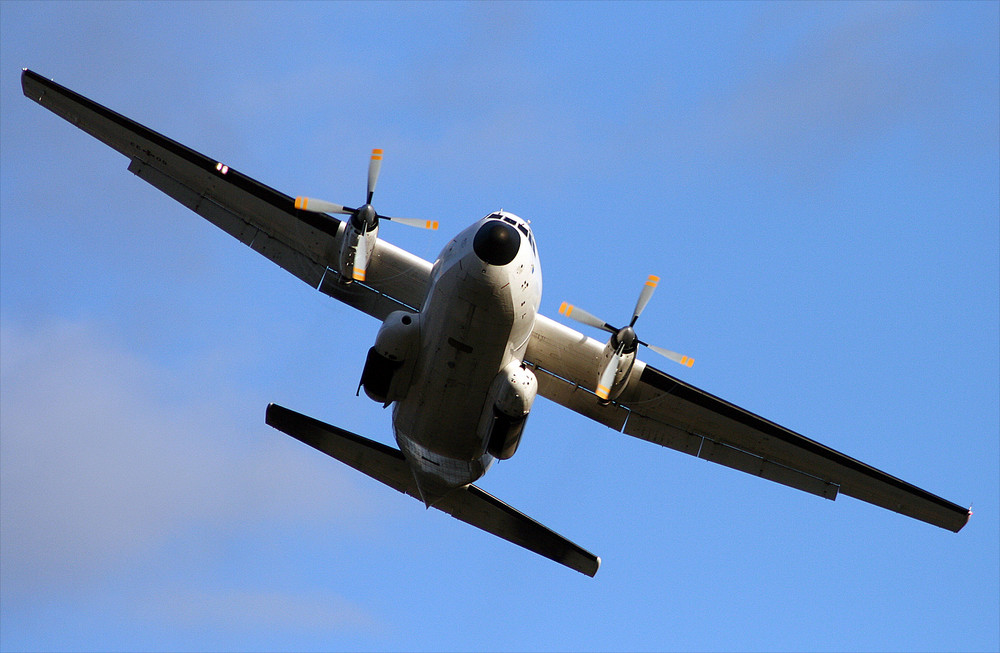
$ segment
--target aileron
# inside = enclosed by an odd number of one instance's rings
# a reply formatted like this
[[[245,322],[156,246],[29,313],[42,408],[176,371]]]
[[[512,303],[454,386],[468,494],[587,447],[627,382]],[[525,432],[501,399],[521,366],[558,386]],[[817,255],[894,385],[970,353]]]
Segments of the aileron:
[[[757,457],[768,463],[767,471],[756,475],[832,498],[838,493],[832,487],[839,486],[839,492],[956,532],[966,524],[971,512],[964,508],[703,391],[647,365],[636,364],[638,382],[624,393],[621,402],[632,410],[631,422],[637,413],[646,419],[641,428],[645,439],[661,431],[676,441],[684,441],[676,433],[682,431]],[[720,450],[713,446],[698,456],[716,462],[736,460],[738,464],[721,463],[739,469],[753,464],[726,450]],[[816,479],[819,483],[793,476],[789,472]]]

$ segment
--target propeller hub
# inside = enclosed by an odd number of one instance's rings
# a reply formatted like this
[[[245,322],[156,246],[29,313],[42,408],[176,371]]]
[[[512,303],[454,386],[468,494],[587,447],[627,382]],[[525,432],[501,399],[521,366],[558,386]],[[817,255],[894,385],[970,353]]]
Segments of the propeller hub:
[[[351,221],[352,226],[357,230],[363,232],[367,232],[373,230],[378,224],[378,216],[370,202],[366,204],[359,208],[352,214]]]
[[[632,353],[636,351],[639,342],[636,334],[632,326],[626,326],[615,333],[614,338],[616,348],[621,345],[623,354]]]

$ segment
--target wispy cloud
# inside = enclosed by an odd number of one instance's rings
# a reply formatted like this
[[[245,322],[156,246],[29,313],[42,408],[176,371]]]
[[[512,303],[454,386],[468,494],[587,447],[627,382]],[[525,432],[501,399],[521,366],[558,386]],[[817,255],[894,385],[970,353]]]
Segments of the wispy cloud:
[[[747,31],[747,41],[776,42],[782,34],[786,43],[751,49],[757,58],[775,57],[759,67],[747,62],[740,67],[753,72],[725,87],[707,104],[702,119],[707,143],[738,157],[750,153],[764,163],[790,171],[813,161],[837,161],[870,140],[884,137],[903,123],[923,127],[953,112],[957,99],[941,89],[954,88],[953,74],[969,65],[962,52],[949,43],[936,41],[919,4],[861,6],[845,12],[822,30],[808,30],[808,37],[798,41],[789,37],[795,20],[806,18],[795,12],[762,11],[757,30]]]
[[[168,622],[178,627],[193,628],[223,624],[235,631],[312,631],[325,632],[347,630],[364,630],[370,634],[383,627],[364,608],[335,594],[320,591],[299,593],[266,590],[258,591],[235,590],[193,591],[182,590],[177,592],[167,591],[146,607],[144,617],[160,622]]]
[[[123,561],[153,554],[164,542],[209,521],[236,529],[255,524],[351,524],[372,508],[355,489],[348,473],[318,456],[304,456],[282,438],[264,439],[255,434],[268,431],[241,432],[239,418],[212,404],[226,404],[221,395],[200,400],[170,388],[182,385],[173,373],[116,348],[91,327],[77,324],[49,325],[33,331],[7,322],[0,331],[2,393],[0,397],[0,549],[4,602],[21,593],[70,588],[93,581]]]

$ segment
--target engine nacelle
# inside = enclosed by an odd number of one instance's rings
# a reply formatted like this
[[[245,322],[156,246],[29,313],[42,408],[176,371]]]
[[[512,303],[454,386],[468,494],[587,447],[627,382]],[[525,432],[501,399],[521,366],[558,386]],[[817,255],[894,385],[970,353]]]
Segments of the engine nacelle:
[[[378,238],[379,223],[377,215],[370,204],[366,204],[355,211],[345,223],[341,237],[341,246],[339,256],[339,270],[342,278],[347,284],[354,280],[365,281],[367,267],[372,258]]]
[[[369,350],[361,380],[361,385],[370,398],[385,405],[405,397],[411,380],[414,363],[419,346],[419,315],[402,311],[395,311],[386,318],[378,332],[374,346]]]
[[[510,458],[516,451],[529,413],[537,392],[537,380],[532,371],[522,366],[521,362],[515,360],[506,366],[496,377],[491,387],[489,398],[480,423],[480,432],[487,444],[487,451],[496,458],[503,460]]]
[[[627,386],[636,357],[636,350],[632,348],[632,352],[624,352],[620,357],[612,385],[609,390],[608,399],[599,402],[605,404],[616,399]],[[613,337],[606,345],[601,357],[595,380],[595,388],[606,368],[610,363],[618,346],[617,340]]]

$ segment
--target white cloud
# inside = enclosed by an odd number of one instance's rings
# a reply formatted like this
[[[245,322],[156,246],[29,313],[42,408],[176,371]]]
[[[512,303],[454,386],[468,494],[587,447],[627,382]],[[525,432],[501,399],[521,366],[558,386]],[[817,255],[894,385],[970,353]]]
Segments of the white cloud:
[[[256,406],[245,415],[219,406],[243,406],[221,386],[215,395],[199,399],[182,389],[188,371],[170,372],[114,347],[91,327],[68,323],[31,330],[6,322],[0,332],[0,551],[5,602],[19,593],[78,587],[100,577],[122,563],[155,554],[164,543],[211,522],[214,528],[234,530],[257,524],[351,524],[372,508],[355,489],[350,470],[338,468],[322,456],[303,453],[263,425],[263,406]]]
[[[269,591],[217,590],[219,591],[165,593],[150,605],[146,606],[147,617],[158,622],[165,621],[183,627],[201,627],[222,624],[235,631],[324,631],[348,629],[363,629],[369,633],[381,626],[363,609],[339,596],[326,592],[287,593],[280,591]]]
[[[758,45],[794,35],[793,22],[805,18],[794,12],[762,11],[760,29],[746,35],[750,59],[743,69],[758,72],[749,74],[712,100],[705,113],[705,134],[716,134],[709,142],[733,153],[743,154],[742,147],[752,148],[752,154],[780,167],[801,167],[811,161],[824,159],[817,154],[840,156],[883,136],[903,123],[924,127],[939,120],[954,101],[951,97],[954,70],[969,65],[960,52],[927,27],[931,23],[920,5],[877,5],[846,12],[821,29],[808,31],[809,38],[786,45]]]

